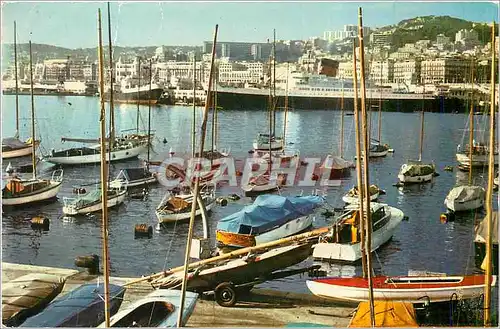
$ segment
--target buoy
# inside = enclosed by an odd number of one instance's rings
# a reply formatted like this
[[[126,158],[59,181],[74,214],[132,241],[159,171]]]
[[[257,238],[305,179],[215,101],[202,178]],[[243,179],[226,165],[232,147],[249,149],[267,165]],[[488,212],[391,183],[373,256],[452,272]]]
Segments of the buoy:
[[[33,229],[38,228],[36,229],[41,228],[45,230],[47,230],[49,229],[50,221],[47,217],[41,216],[36,216],[31,219],[31,226]]]
[[[319,179],[319,176],[318,175],[313,173],[311,177],[311,179],[315,181]]]
[[[409,219],[409,217],[405,215],[404,217],[403,215],[402,221],[408,221]]]
[[[451,166],[446,166],[445,165],[444,170],[447,171],[453,172],[454,168]]]
[[[144,237],[151,238],[153,234],[153,230],[152,226],[148,225],[143,223],[144,224],[136,224],[134,230],[134,237],[137,238]]]
[[[300,162],[302,166],[305,166],[309,164],[307,162],[302,160],[301,162]]]
[[[89,274],[93,275],[99,273],[99,256],[94,254],[87,256],[77,256],[75,259],[75,266],[80,267],[86,268]]]
[[[167,143],[167,139],[165,137],[163,140],[163,144],[166,144]]]
[[[73,188],[73,194],[84,194],[86,193],[86,189],[84,188]]]
[[[236,170],[235,172],[236,176],[239,176],[237,177],[242,176],[243,173],[239,170]]]
[[[256,151],[252,150],[249,150],[248,153],[250,154],[252,154]]]
[[[445,224],[446,223],[451,222],[455,220],[455,214],[452,212],[445,212],[447,213],[443,213],[440,215],[440,219],[441,223]]]
[[[227,199],[223,198],[224,197],[220,197],[216,199],[216,203],[224,207],[224,205],[225,207],[228,203]]]

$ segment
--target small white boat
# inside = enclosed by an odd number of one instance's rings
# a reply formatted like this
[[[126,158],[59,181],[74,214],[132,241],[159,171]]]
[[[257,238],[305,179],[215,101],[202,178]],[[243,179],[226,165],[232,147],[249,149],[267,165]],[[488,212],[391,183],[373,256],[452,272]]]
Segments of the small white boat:
[[[246,196],[250,196],[272,192],[278,189],[279,185],[276,180],[272,181],[269,176],[270,175],[264,174],[262,175],[250,178],[248,184],[242,186],[243,191],[244,191]]]
[[[30,138],[25,142],[23,142],[17,138],[2,138],[2,159],[7,159],[27,156],[32,154],[32,139]],[[35,149],[39,146],[40,141],[35,141]]]
[[[345,203],[350,204],[355,204],[359,202],[358,186],[355,186],[349,190],[346,195],[343,196],[342,199]],[[370,185],[369,192],[370,190],[370,201],[374,201],[377,200],[381,193],[382,194],[386,192],[382,190],[378,187],[379,186],[374,185]]]
[[[64,204],[63,209],[63,213],[66,215],[73,216],[95,212],[102,210],[102,198],[101,189],[99,188],[95,190],[84,194],[79,195],[75,198],[64,197],[63,200]],[[121,189],[108,189],[107,207],[109,208],[120,205],[124,202],[126,195],[126,190],[123,186]]]
[[[321,242],[313,246],[313,258],[333,261],[354,262],[362,258],[360,238],[359,219],[359,214],[358,205],[351,205],[346,207],[346,213],[343,214],[332,227],[328,234],[323,238]],[[402,221],[404,214],[401,210],[381,203],[371,203],[371,219],[373,224],[372,243],[372,252],[376,250],[393,236],[395,230]]]
[[[483,144],[474,142],[473,144],[472,165],[474,167],[481,167],[488,166],[489,156],[489,147]],[[464,167],[468,167],[472,164],[469,156],[469,145],[465,145],[465,149],[463,152],[460,144],[457,148],[458,152],[459,151],[456,155],[457,162]],[[498,152],[498,146],[496,146],[494,155],[494,161],[495,165],[499,165]]]
[[[322,174],[323,176],[323,172],[329,172],[328,179],[336,179],[346,177],[351,175],[351,169],[355,168],[355,164],[353,162],[346,160],[339,156],[328,155],[323,163],[320,168]]]
[[[254,150],[259,151],[270,151],[268,150],[274,151],[283,150],[284,146],[282,137],[276,137],[276,136],[267,134],[259,133],[256,140],[254,140],[253,145]]]
[[[150,184],[157,182],[157,178],[155,173],[151,173],[145,168],[128,168],[120,171],[116,178],[110,182],[110,188],[119,188],[124,185],[127,188],[131,187],[142,186]]]
[[[423,183],[431,181],[435,174],[435,164],[425,164],[418,161],[410,161],[406,164],[402,165],[398,175],[398,178],[401,183]]]
[[[52,199],[56,197],[61,187],[63,176],[63,169],[58,169],[52,173],[51,179],[20,179],[16,176],[11,176],[7,179],[2,179],[2,205],[7,206],[15,206],[28,204]]]
[[[388,300],[410,302],[414,303],[435,302],[449,302],[451,297],[455,294],[463,299],[475,298],[481,296],[484,291],[484,286],[485,275],[468,275],[466,276],[407,276],[393,277],[379,276],[373,278],[373,298],[376,300]],[[368,279],[359,277],[349,278],[332,277],[330,278],[322,278],[306,281],[307,286],[314,295],[329,299],[360,302],[369,300],[368,283]],[[496,285],[497,277],[492,275],[492,286]]]
[[[280,163],[289,162],[293,160],[294,159],[299,159],[300,153],[298,152],[289,151],[281,150],[282,151],[271,152],[272,158],[272,162],[275,162],[280,161]],[[259,158],[265,161],[265,163],[269,163],[270,159],[270,156],[268,151],[267,151]]]
[[[372,158],[380,157],[384,157],[388,154],[389,150],[389,148],[387,145],[377,144],[371,144],[370,146],[369,153],[369,157]]]
[[[110,327],[120,327],[124,328],[131,327],[177,327],[177,321],[180,310],[179,304],[181,292],[179,290],[163,289],[159,289],[150,293],[146,296],[121,309],[114,315],[110,319]],[[198,296],[197,293],[186,291],[184,308],[181,322],[181,326],[185,325],[194,310]],[[97,327],[101,328],[106,327],[104,322]]]
[[[457,186],[452,189],[448,194],[445,199],[444,203],[447,208],[448,209],[455,212],[465,211],[480,208],[484,205],[485,201],[485,189],[480,186]]]
[[[100,163],[101,159],[100,151],[100,145],[95,145],[91,147],[72,148],[67,150],[55,151],[53,150],[50,155],[44,157],[44,160],[57,164],[68,165],[89,164]],[[146,151],[148,146],[147,142],[140,141],[138,142],[128,141],[127,143],[117,144],[111,151],[111,161],[118,161],[136,157],[141,153]],[[109,153],[106,149],[106,161],[109,161]]]
[[[192,193],[175,195],[169,192],[165,196],[156,209],[155,213],[160,224],[185,220],[190,218],[192,205],[194,197]],[[211,210],[215,204],[214,190],[200,193],[203,202],[207,211]],[[195,216],[201,216],[201,210],[198,204],[197,205]]]

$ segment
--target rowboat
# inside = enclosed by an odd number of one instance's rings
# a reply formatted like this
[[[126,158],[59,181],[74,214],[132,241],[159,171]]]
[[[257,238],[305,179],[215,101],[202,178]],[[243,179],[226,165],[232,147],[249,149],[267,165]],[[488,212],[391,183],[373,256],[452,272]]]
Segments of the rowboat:
[[[359,187],[355,186],[349,190],[342,198],[343,201],[348,204],[352,204],[360,202],[359,201],[358,188]],[[384,194],[385,192],[377,186],[375,185],[370,185],[369,192],[370,190],[370,200],[373,201],[377,200],[380,194]]]
[[[175,195],[169,192],[168,192],[157,207],[155,213],[160,224],[163,223],[174,222],[188,219],[191,215],[191,208],[194,197],[192,193]],[[207,211],[211,210],[215,204],[215,199],[213,190],[209,191],[206,191],[200,195]],[[195,216],[200,216],[202,211],[198,204],[197,205]]]
[[[351,205],[345,208],[345,213],[340,216],[327,234],[320,240],[321,242],[313,246],[313,258],[331,261],[354,262],[358,261],[362,256],[359,221],[359,212],[358,205]],[[371,247],[372,252],[390,240],[394,232],[401,222],[404,216],[402,211],[394,207],[379,203],[371,203],[372,233],[372,240]]]
[[[235,213],[220,219],[217,225],[216,239],[220,247],[247,247],[276,240],[302,232],[311,226],[314,218],[312,215],[314,211],[323,201],[322,197],[314,196],[284,197],[277,195],[262,195],[257,197],[253,204],[247,206]]]
[[[373,277],[373,298],[376,300],[387,300],[409,302],[413,303],[434,302],[443,302],[450,301],[454,295],[460,296],[461,299],[469,299],[481,296],[484,291],[485,275],[469,275],[465,276],[396,276],[392,277],[384,276]],[[313,294],[324,298],[347,301],[356,301],[360,302],[369,300],[368,279],[359,277],[347,278],[332,277],[310,280],[306,281],[307,286]],[[492,276],[492,286],[496,285],[496,276]]]
[[[158,289],[121,310],[110,318],[110,327],[176,327],[179,311],[180,291],[167,289]],[[185,325],[194,310],[198,296],[198,294],[188,291],[185,296],[185,300],[181,325]],[[100,328],[105,327],[105,323],[99,325]]]
[[[95,327],[104,321],[104,302],[103,298],[104,292],[104,286],[93,283],[79,286],[66,294],[55,299],[40,313],[27,319],[20,327]],[[125,287],[109,284],[110,304],[110,314],[112,315],[116,313],[122,302],[125,291]]]
[[[59,276],[49,274],[37,273],[35,274],[28,274],[15,279],[6,283],[2,284],[2,324],[6,326],[18,326],[30,316],[34,315],[40,311],[62,291],[65,279]]]
[[[444,203],[449,210],[456,212],[471,210],[479,208],[483,206],[485,201],[485,195],[486,193],[484,188],[480,186],[457,186],[452,189],[448,194],[445,199]]]

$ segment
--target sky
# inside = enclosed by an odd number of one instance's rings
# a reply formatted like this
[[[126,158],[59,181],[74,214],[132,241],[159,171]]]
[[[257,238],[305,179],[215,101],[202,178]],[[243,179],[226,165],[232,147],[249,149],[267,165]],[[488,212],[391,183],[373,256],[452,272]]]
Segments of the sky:
[[[344,24],[357,24],[357,9],[360,5],[363,9],[363,22],[365,26],[374,27],[394,24],[404,19],[427,15],[447,15],[478,22],[498,21],[498,5],[494,2],[394,2],[307,2],[263,1],[245,2],[241,1],[221,2],[143,2],[124,1],[110,3],[114,45],[123,46],[192,45],[202,46],[203,41],[212,40],[215,24],[219,24],[218,41],[239,41],[262,42],[272,38],[274,28],[276,29],[277,39],[306,39],[316,36],[322,36],[324,31],[341,30]],[[103,29],[107,34],[107,2],[40,2],[2,1],[2,28],[1,35],[3,43],[13,43],[13,20],[17,22],[17,34],[19,43],[27,42],[31,37],[32,42],[48,44],[69,48],[80,48],[95,47],[97,43],[97,10],[101,7],[103,18]]]

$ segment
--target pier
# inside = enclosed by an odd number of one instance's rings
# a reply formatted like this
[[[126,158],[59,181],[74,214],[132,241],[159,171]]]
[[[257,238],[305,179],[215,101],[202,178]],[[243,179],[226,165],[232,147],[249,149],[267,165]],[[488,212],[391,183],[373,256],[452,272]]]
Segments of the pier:
[[[219,327],[282,327],[289,323],[313,323],[327,325],[334,327],[347,327],[357,304],[350,305],[330,302],[311,295],[287,292],[267,289],[253,289],[247,297],[233,307],[221,307],[209,296],[199,298],[194,311],[187,324],[188,327],[204,327],[208,326]],[[2,284],[7,282],[23,275],[34,273],[43,273],[57,275],[64,277],[66,281],[60,296],[65,294],[80,285],[93,282],[102,282],[102,278],[73,269],[28,265],[2,262]],[[140,283],[127,288],[121,308],[125,307],[130,303],[139,299],[152,291],[152,287],[147,283]],[[110,283],[122,285],[136,278],[110,277]]]

